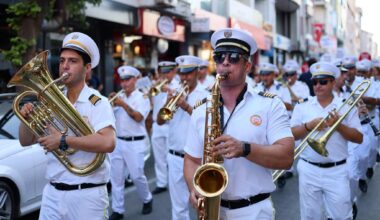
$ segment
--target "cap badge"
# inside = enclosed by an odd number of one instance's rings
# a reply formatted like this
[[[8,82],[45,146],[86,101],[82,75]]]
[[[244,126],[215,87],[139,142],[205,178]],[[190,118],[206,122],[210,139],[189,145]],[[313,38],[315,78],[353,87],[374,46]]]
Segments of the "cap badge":
[[[252,115],[250,119],[251,123],[256,126],[260,126],[262,124],[262,120],[260,116],[258,115]]]
[[[320,69],[320,65],[318,65],[317,64],[316,69]]]
[[[72,36],[72,39],[78,39],[79,37],[79,35],[75,34]]]
[[[180,62],[183,63],[184,62],[184,58],[180,58]]]
[[[232,35],[232,31],[225,31],[224,34],[225,39],[226,38],[230,38]]]

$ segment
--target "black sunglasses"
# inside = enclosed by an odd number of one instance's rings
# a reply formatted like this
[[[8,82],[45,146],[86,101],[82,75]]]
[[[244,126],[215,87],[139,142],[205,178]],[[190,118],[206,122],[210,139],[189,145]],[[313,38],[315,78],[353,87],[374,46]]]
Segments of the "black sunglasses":
[[[316,80],[318,79],[314,79],[313,78],[312,83],[315,87],[318,83],[321,85],[327,85],[328,82],[332,80],[326,79],[322,79]]]
[[[296,75],[296,72],[285,72],[285,74],[284,75],[288,77]]]
[[[216,64],[222,64],[226,58],[227,56],[228,58],[228,62],[232,64],[235,64],[239,62],[241,58],[245,58],[246,60],[246,57],[239,53],[234,52],[230,53],[224,52],[217,52],[219,53],[214,53],[213,58]]]

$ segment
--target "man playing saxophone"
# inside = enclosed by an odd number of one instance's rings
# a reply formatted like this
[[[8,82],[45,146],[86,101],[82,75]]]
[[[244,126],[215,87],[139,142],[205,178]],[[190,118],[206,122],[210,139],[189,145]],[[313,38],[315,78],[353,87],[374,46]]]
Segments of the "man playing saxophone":
[[[289,119],[284,105],[280,99],[270,94],[262,92],[257,92],[245,82],[247,72],[249,72],[252,64],[251,57],[257,50],[256,43],[252,36],[243,30],[227,28],[215,32],[211,38],[211,43],[214,49],[214,58],[217,73],[225,77],[220,84],[221,100],[214,108],[220,108],[220,124],[208,126],[220,126],[222,134],[213,141],[213,149],[211,154],[224,156],[224,167],[227,171],[229,178],[227,188],[221,195],[220,219],[248,220],[255,219],[274,219],[274,212],[270,197],[270,193],[276,189],[272,179],[271,169],[288,169],[293,161],[293,152],[294,140],[291,133]],[[190,200],[193,206],[197,208],[199,195],[193,184],[193,177],[202,160],[205,130],[205,104],[194,110],[189,127],[185,149],[184,174],[190,193]]]
[[[67,77],[62,80],[67,89],[63,92],[79,113],[91,126],[96,132],[86,136],[76,136],[70,133],[62,134],[56,130],[50,125],[46,125],[49,131],[49,135],[37,139],[25,125],[21,124],[19,132],[20,134],[20,143],[25,146],[38,142],[48,152],[59,150],[65,152],[69,147],[78,151],[68,157],[78,165],[86,165],[94,156],[97,152],[105,153],[113,151],[115,144],[115,121],[112,110],[107,98],[101,96],[99,92],[88,87],[85,83],[86,74],[98,65],[99,61],[99,52],[96,43],[88,36],[82,33],[76,32],[69,34],[64,38],[62,47],[60,51],[60,60],[59,69],[60,75],[67,72]],[[40,212],[40,219],[44,220],[59,219],[69,219],[73,220],[80,219],[104,219],[107,212],[109,203],[106,184],[109,180],[109,171],[110,165],[107,157],[99,168],[90,174],[85,176],[79,176],[70,172],[54,157],[52,153],[47,153],[48,162],[46,176],[49,182],[44,189]],[[33,105],[29,103],[24,105],[20,112],[24,118],[28,118],[33,110]]]
[[[357,109],[353,107],[327,141],[326,149],[329,153],[327,157],[322,156],[314,151],[311,147],[307,147],[301,154],[297,167],[299,178],[300,210],[302,220],[324,219],[328,218],[335,219],[352,219],[352,205],[350,195],[350,186],[346,162],[348,155],[348,142],[360,143],[363,141]],[[333,90],[335,83],[335,79],[338,78],[340,73],[338,68],[331,63],[318,62],[311,66],[312,79],[315,96],[306,101],[295,106],[291,120],[292,132],[296,139],[301,139],[306,136],[314,128],[321,132],[316,136],[318,138],[327,132],[327,128],[333,125],[340,118],[340,114],[348,111],[347,108],[341,108],[343,100],[333,95]],[[318,128],[317,126],[325,115],[330,115]],[[327,216],[324,215],[322,206],[324,206]],[[343,111],[337,112],[338,107]]]
[[[174,114],[172,119],[167,122],[169,128],[168,137],[168,145],[169,153],[167,157],[168,167],[168,175],[169,189],[172,207],[172,220],[190,220],[189,211],[189,194],[186,188],[186,183],[183,174],[183,167],[184,149],[186,140],[185,135],[187,132],[190,119],[193,109],[193,105],[199,100],[201,100],[207,96],[207,91],[199,85],[197,83],[197,76],[201,60],[198,57],[187,55],[176,57],[176,61],[178,65],[178,72],[183,86],[188,85],[188,94],[181,95],[175,105],[179,108]],[[157,119],[157,124],[161,125],[166,122],[158,112]],[[174,98],[173,93],[169,91],[167,103]]]

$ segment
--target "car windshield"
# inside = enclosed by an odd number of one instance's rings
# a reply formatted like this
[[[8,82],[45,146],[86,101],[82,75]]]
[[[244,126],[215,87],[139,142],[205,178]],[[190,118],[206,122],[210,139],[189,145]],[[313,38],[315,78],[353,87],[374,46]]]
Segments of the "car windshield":
[[[12,98],[8,98],[6,99],[1,99],[0,102],[0,139],[18,139],[18,129],[20,124],[20,120],[15,116],[12,110],[12,103],[13,99]]]

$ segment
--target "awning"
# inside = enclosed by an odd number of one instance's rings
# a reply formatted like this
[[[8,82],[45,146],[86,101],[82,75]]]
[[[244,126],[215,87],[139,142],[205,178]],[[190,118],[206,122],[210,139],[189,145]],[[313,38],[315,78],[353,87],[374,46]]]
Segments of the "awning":
[[[265,31],[255,26],[238,20],[233,18],[230,18],[230,25],[232,28],[236,28],[243,29],[251,33],[254,38],[255,39],[259,49],[264,50],[268,50],[269,48],[267,43],[266,45],[265,36]]]
[[[201,19],[207,19],[207,22],[203,22],[203,23],[207,25],[207,27],[201,27],[199,31],[192,31],[195,32],[204,32],[215,31],[223,28],[227,28],[228,26],[228,22],[227,18],[201,9],[195,9],[194,13],[194,17],[192,23],[193,26],[195,20],[196,22],[198,18],[199,19],[201,23],[202,21]]]

